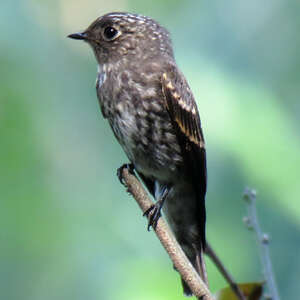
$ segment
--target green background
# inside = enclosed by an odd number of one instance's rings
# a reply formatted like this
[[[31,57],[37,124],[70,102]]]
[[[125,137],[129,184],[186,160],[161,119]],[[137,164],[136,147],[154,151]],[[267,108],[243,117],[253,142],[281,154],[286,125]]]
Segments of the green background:
[[[96,63],[91,50],[83,43],[65,39],[68,34],[84,29],[98,16],[111,11],[127,11],[141,13],[155,18],[171,31],[178,64],[187,77],[198,103],[207,144],[208,159],[207,230],[208,238],[232,273],[240,282],[262,280],[262,270],[253,234],[245,229],[242,219],[247,210],[242,199],[243,188],[248,185],[258,190],[258,212],[263,229],[270,234],[272,261],[282,299],[296,299],[300,292],[299,278],[300,260],[299,150],[300,78],[300,5],[298,0],[254,1],[197,1],[107,1],[91,0],[81,1],[3,0],[0,5],[0,282],[0,298],[30,300],[64,299],[149,300],[183,299],[179,277],[154,234],[146,232],[146,222],[133,199],[128,196],[115,175],[117,167],[127,160],[100,113],[95,92]],[[215,291],[225,286],[225,282],[212,265],[208,263],[211,290]]]

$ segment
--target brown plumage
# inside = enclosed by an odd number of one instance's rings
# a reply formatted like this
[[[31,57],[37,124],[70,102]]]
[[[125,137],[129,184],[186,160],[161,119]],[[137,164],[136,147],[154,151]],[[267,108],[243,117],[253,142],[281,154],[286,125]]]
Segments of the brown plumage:
[[[93,50],[99,66],[96,85],[98,98],[103,116],[108,119],[110,125],[117,139],[146,186],[157,202],[147,213],[150,217],[149,226],[155,226],[162,208],[171,227],[179,243],[189,259],[201,276],[206,282],[206,273],[203,258],[203,250],[205,246],[205,228],[206,158],[205,145],[197,106],[188,84],[176,65],[168,31],[152,19],[144,16],[126,13],[110,13],[99,18],[90,25],[84,32],[70,35],[71,38],[84,40],[89,43]],[[184,292],[191,296],[191,291],[183,281]]]

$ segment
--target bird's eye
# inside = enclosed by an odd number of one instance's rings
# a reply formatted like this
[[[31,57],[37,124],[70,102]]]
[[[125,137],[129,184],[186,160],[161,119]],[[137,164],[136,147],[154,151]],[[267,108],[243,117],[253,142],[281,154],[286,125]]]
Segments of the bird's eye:
[[[106,40],[112,40],[117,37],[119,32],[118,31],[118,30],[113,27],[109,26],[105,28],[103,32],[103,35]]]

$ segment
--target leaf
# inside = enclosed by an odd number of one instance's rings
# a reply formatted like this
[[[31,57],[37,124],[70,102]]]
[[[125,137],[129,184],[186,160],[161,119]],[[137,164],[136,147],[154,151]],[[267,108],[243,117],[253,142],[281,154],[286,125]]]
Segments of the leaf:
[[[258,300],[261,298],[263,290],[263,286],[264,282],[252,282],[250,283],[244,283],[238,284],[238,285],[246,297],[247,300]],[[217,300],[239,300],[230,287],[226,287],[216,293],[215,298]]]

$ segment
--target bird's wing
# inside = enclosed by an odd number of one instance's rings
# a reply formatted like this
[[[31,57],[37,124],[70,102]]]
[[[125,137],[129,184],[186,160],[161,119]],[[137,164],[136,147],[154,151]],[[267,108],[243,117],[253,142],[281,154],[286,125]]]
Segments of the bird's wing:
[[[206,170],[206,157],[205,144],[198,111],[197,106],[192,93],[184,77],[175,66],[170,66],[166,72],[162,76],[162,89],[164,96],[165,104],[177,136],[183,154],[186,173],[195,190],[197,197],[197,202],[198,206],[197,213],[199,213],[199,224],[201,236],[201,241],[202,247],[205,247],[205,221],[206,217],[205,210],[205,200],[207,175]]]

